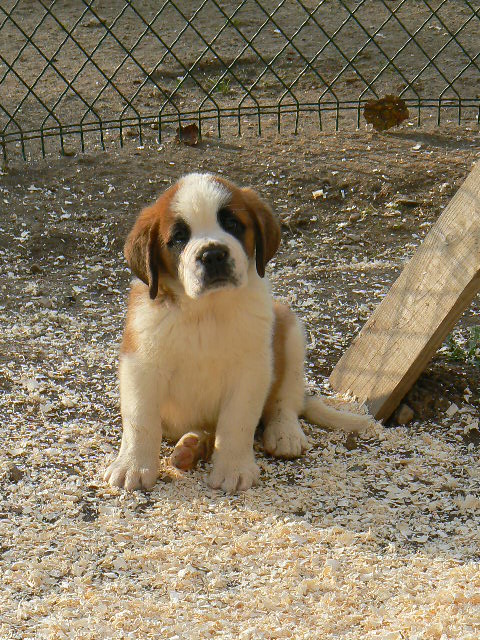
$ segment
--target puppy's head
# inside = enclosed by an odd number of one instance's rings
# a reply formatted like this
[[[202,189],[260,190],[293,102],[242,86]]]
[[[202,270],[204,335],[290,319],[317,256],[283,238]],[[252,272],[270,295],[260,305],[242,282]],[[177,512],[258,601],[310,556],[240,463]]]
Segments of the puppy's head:
[[[247,284],[250,272],[256,271],[260,277],[264,276],[266,265],[278,248],[280,240],[280,228],[270,209],[252,189],[241,189],[222,178],[207,174],[189,174],[165,192],[154,205],[142,211],[127,239],[125,247],[125,255],[133,273],[148,285],[151,299],[155,298],[161,289],[178,291],[179,286],[191,299],[225,288],[241,287]]]

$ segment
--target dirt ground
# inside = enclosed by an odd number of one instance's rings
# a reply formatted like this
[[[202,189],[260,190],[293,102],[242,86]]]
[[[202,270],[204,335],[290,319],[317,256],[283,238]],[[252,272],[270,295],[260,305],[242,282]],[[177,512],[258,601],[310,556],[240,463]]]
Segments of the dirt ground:
[[[206,488],[207,466],[183,476],[166,467],[153,492],[128,494],[106,486],[100,475],[118,447],[121,432],[116,375],[118,349],[130,276],[122,255],[123,240],[137,213],[183,173],[193,170],[219,172],[240,184],[254,186],[272,205],[282,223],[283,243],[268,272],[275,295],[289,302],[305,323],[308,347],[307,381],[310,389],[330,394],[326,376],[414,251],[479,156],[478,131],[454,129],[419,130],[408,127],[382,135],[365,132],[279,136],[269,129],[261,139],[251,135],[218,139],[207,134],[199,147],[186,147],[169,138],[161,147],[131,147],[11,166],[1,172],[0,297],[0,568],[3,591],[0,601],[0,637],[7,639],[46,638],[302,638],[475,640],[480,634],[479,521],[479,363],[458,361],[446,343],[406,399],[414,411],[414,420],[406,426],[379,426],[361,439],[305,426],[312,448],[300,461],[271,460],[255,445],[262,473],[261,486],[234,497]],[[480,324],[478,296],[455,330],[455,342],[462,353],[470,326]],[[161,456],[168,457],[171,448],[164,444]]]

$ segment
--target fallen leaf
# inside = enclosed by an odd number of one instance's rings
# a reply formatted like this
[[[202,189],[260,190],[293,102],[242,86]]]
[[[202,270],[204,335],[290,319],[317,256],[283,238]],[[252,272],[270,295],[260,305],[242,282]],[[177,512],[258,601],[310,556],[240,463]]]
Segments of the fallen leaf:
[[[383,131],[398,125],[409,117],[409,112],[404,100],[396,96],[388,95],[383,98],[374,101],[370,101],[365,105],[364,114],[367,123],[372,124],[376,131]]]
[[[177,136],[177,140],[189,146],[197,146],[201,139],[200,132],[198,126],[194,123],[183,127],[181,126],[176,129]]]

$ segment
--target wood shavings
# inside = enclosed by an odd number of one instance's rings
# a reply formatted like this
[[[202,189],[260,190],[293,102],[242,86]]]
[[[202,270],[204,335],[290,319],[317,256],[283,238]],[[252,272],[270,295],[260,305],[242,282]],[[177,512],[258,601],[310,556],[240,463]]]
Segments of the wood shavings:
[[[458,410],[458,406],[454,403],[452,403],[448,408],[446,411],[446,415],[449,417],[451,417],[456,414]]]
[[[256,456],[262,470],[261,485],[239,496],[227,496],[206,487],[207,465],[184,475],[165,466],[172,447],[162,445],[162,474],[153,492],[128,494],[107,487],[100,478],[108,458],[115,454],[121,429],[117,382],[117,357],[129,275],[122,258],[122,242],[130,220],[170,179],[204,161],[207,169],[221,168],[242,185],[253,176],[241,172],[252,164],[245,150],[237,151],[234,160],[217,146],[192,160],[192,149],[173,143],[162,152],[143,150],[140,159],[129,152],[63,159],[49,167],[22,165],[21,174],[2,176],[15,216],[0,222],[8,242],[2,245],[0,334],[5,345],[0,368],[0,571],[2,578],[0,637],[5,640],[82,638],[93,640],[133,638],[191,640],[210,638],[361,640],[479,640],[480,581],[478,548],[480,478],[475,434],[478,430],[477,387],[464,388],[455,400],[457,411],[450,416],[443,407],[430,419],[422,419],[415,409],[415,424],[386,427],[376,423],[357,438],[304,425],[311,447],[302,460],[282,461],[265,456],[257,442]],[[352,397],[332,397],[327,378],[332,363],[359,328],[358,313],[384,295],[405,258],[403,240],[380,233],[371,251],[352,243],[346,251],[337,245],[338,211],[327,220],[327,197],[310,226],[284,231],[284,244],[270,273],[274,294],[292,304],[306,324],[310,351],[306,371],[311,392],[330,394],[329,403],[363,413],[366,409]],[[321,181],[300,184],[291,171],[273,164],[270,146],[255,138],[254,147],[260,189],[272,175],[288,175],[271,186],[274,199],[284,187],[289,203],[301,209]],[[305,142],[279,140],[275,162],[304,159]],[[340,133],[322,139],[341,164],[343,153]],[[43,225],[22,242],[16,240],[34,221],[29,212],[35,210]],[[395,166],[391,139],[377,154],[388,165]],[[431,199],[427,191],[415,196],[421,202]],[[348,136],[349,148],[360,143]],[[282,155],[286,144],[298,145]],[[62,206],[71,215],[61,220]]]

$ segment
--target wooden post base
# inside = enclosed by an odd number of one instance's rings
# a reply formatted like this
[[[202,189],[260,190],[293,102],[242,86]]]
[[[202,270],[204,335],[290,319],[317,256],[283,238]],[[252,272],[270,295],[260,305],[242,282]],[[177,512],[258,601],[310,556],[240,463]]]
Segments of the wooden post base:
[[[480,162],[478,162],[380,304],[335,367],[330,377],[331,386],[338,392],[350,392],[367,405],[371,414],[378,419],[388,418],[417,379],[454,325],[480,289]]]

